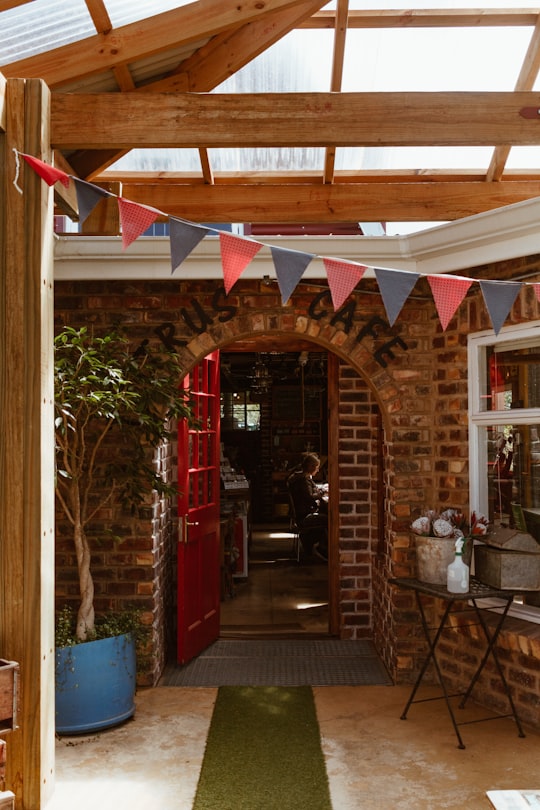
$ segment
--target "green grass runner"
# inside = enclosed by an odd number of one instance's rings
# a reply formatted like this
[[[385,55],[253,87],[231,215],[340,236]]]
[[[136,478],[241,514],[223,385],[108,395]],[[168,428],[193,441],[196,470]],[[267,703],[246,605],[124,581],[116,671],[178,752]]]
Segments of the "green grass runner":
[[[311,686],[294,687],[220,687],[211,722],[193,810],[332,810],[325,764],[320,742],[320,735]]]

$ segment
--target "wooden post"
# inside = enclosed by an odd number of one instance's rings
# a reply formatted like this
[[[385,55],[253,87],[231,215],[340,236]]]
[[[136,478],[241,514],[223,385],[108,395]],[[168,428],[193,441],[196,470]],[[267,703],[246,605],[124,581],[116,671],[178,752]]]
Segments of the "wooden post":
[[[40,810],[52,791],[54,774],[54,468],[53,387],[53,192],[21,158],[18,182],[23,194],[15,186],[17,159],[14,149],[50,161],[49,141],[50,93],[42,80],[9,79],[4,86],[3,108],[5,125],[0,130],[0,360],[0,656],[20,663],[21,708],[18,728],[5,735],[7,746],[6,786],[15,793],[17,810]]]

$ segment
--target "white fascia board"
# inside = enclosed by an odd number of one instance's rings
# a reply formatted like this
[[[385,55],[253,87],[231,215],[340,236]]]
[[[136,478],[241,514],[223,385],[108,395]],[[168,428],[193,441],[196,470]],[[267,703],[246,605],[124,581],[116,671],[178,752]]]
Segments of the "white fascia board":
[[[168,237],[141,237],[124,251],[120,237],[102,237],[62,236],[57,238],[55,246],[55,280],[128,279],[162,280],[166,279],[189,280],[223,279],[219,238],[206,236],[171,276],[170,242]],[[275,278],[275,269],[270,249],[271,245],[286,249],[312,253],[315,257],[306,270],[306,277],[317,279],[327,278],[321,256],[337,258],[352,262],[406,270],[415,270],[415,261],[399,255],[402,246],[401,237],[385,237],[383,244],[380,237],[281,237],[277,236],[265,241],[257,239],[263,246],[241,275],[245,279]]]
[[[365,265],[430,274],[458,272],[484,264],[540,253],[540,198],[527,201],[459,220],[408,236],[304,236],[257,239],[263,246],[241,276],[246,279],[275,278],[275,270],[269,246],[310,253],[316,256],[306,269],[305,278],[316,279],[327,278],[321,257],[337,258]],[[169,237],[141,237],[123,251],[121,237],[75,236],[58,236],[55,241],[55,280],[129,280],[198,280],[223,278],[219,240],[217,236],[206,236],[172,275]],[[373,274],[368,270],[367,277]]]
[[[404,237],[408,242],[408,248],[403,247],[403,253],[416,260],[416,271],[425,274],[450,273],[490,263],[540,253],[540,197],[456,221]]]

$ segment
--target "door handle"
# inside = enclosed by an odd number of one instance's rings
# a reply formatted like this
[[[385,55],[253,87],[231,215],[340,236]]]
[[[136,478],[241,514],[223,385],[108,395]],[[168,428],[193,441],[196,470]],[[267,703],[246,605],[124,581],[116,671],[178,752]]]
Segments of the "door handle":
[[[196,521],[192,522],[189,521],[183,517],[179,517],[178,522],[178,542],[181,543],[187,544],[188,540],[187,533],[187,526],[198,526],[199,522]]]

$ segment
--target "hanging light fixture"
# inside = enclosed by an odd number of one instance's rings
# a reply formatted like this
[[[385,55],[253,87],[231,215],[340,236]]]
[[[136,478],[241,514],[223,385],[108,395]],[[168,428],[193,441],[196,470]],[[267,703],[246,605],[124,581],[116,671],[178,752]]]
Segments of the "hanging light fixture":
[[[265,364],[260,355],[259,354],[253,368],[251,392],[256,395],[264,395],[268,394],[272,386],[273,379],[266,364]]]

